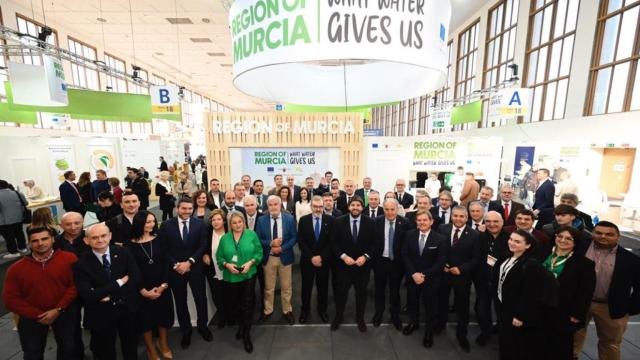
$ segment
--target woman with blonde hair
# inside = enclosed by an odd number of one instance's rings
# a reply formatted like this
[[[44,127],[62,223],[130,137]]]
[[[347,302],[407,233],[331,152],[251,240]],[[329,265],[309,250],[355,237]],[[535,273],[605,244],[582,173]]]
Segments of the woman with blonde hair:
[[[170,174],[168,171],[161,171],[159,175],[159,180],[156,184],[155,191],[156,196],[158,196],[159,200],[159,206],[163,213],[162,216],[162,221],[168,220],[173,217],[173,210],[175,206],[175,198],[173,195],[171,183],[169,182]]]

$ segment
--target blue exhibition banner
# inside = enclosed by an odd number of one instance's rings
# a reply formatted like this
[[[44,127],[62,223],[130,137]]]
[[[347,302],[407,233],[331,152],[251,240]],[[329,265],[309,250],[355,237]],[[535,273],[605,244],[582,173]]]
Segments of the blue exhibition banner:
[[[514,177],[519,177],[521,180],[530,169],[534,162],[535,146],[517,146],[516,149],[514,163]]]
[[[269,179],[278,174],[284,174],[285,180],[287,175],[294,175],[299,180],[311,175],[314,179],[319,179],[329,167],[329,148],[242,148],[242,169],[243,173],[248,174],[255,179]]]

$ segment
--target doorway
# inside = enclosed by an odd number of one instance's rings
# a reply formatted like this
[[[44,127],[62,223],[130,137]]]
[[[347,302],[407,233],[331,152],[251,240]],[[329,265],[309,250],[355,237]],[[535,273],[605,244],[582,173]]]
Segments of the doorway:
[[[622,148],[608,148],[604,149],[600,180],[600,187],[601,191],[605,191],[609,199],[615,199],[619,200],[623,199],[629,189],[635,157],[636,149]]]

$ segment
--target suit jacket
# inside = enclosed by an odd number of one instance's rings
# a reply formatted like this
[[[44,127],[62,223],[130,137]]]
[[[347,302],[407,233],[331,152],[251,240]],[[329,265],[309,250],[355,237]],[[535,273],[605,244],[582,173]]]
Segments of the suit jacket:
[[[595,263],[589,259],[579,254],[573,254],[565,263],[563,270],[557,278],[559,284],[558,295],[558,316],[554,317],[561,327],[569,322],[569,317],[573,317],[580,320],[580,325],[584,327],[584,322],[591,303],[592,298],[596,283]]]
[[[376,217],[384,215],[384,212],[382,207],[380,206],[378,206],[374,215],[372,218],[374,218],[375,220]],[[362,213],[363,215],[371,217],[370,215],[371,214],[371,210],[368,205],[367,207],[365,207],[363,212]]]
[[[344,215],[345,214],[349,213],[348,206],[347,194],[343,192],[341,192],[341,193],[337,200],[337,209],[341,211]],[[355,196],[355,191],[354,193],[351,197]]]
[[[149,183],[143,177],[138,177],[128,186],[138,197],[142,208],[147,208],[149,205],[149,198],[150,192]]]
[[[515,215],[518,210],[524,209],[524,205],[515,201],[511,201],[509,209],[509,214],[508,218],[505,218],[504,209],[502,203],[502,201],[498,199],[490,202],[490,208],[499,208],[503,211],[500,212],[502,216],[504,221],[504,225],[515,225]]]
[[[286,209],[283,202],[281,209],[283,212],[287,212],[290,215],[294,216],[295,219],[295,202],[291,200],[289,200],[286,205]]]
[[[67,212],[73,211],[83,213],[83,208],[81,200],[77,186],[75,183],[72,186],[68,181],[64,181],[59,187],[60,198],[63,204],[63,209]]]
[[[554,206],[555,186],[551,180],[552,179],[548,179],[543,182],[537,189],[535,193],[533,209],[537,210],[552,208],[553,210]]]
[[[405,218],[407,219],[409,228],[411,229],[415,229],[417,226],[416,217],[417,211],[406,212]],[[436,226],[434,227],[432,223],[432,228],[436,229],[438,227]]]
[[[440,207],[432,207],[430,210],[431,213],[433,218],[433,222],[432,227],[434,230],[439,228],[441,226],[447,224],[443,224],[440,219],[441,213]],[[449,213],[453,212],[452,211],[452,207],[448,209]],[[451,218],[450,217],[449,220],[449,224],[451,220]]]
[[[394,242],[393,247],[394,261],[401,263],[402,261],[402,250],[406,234],[409,231],[410,227],[407,219],[398,215],[396,218],[394,230]],[[382,257],[385,246],[385,239],[386,235],[385,230],[385,223],[389,221],[384,216],[380,216],[373,219],[375,227],[375,247],[374,260],[380,259]]]
[[[335,221],[332,237],[333,252],[338,259],[338,267],[345,269],[350,268],[339,258],[343,253],[355,260],[365,254],[371,258],[375,255],[375,229],[374,220],[365,216],[360,215],[359,222],[360,222],[356,242],[353,242],[351,218],[350,214],[339,216]],[[362,268],[369,268],[369,261],[367,261]]]
[[[216,208],[217,208],[214,201],[211,191],[209,191],[208,193],[207,191],[208,202],[211,206],[210,209],[212,210]],[[219,204],[223,205],[224,203],[224,196],[225,196],[224,192],[220,191],[218,194],[218,196]]]
[[[159,235],[160,239],[166,250],[168,264],[172,266],[177,263],[186,261],[191,258],[195,261],[191,269],[202,266],[202,259],[207,241],[207,229],[206,225],[203,221],[193,217],[189,217],[188,234],[188,238],[186,241],[182,239],[179,223],[181,220],[177,216],[164,222],[160,228]]]
[[[330,216],[331,216],[335,218],[339,217],[339,216],[343,215],[341,211],[337,209],[334,208],[334,210],[333,208]]]
[[[452,223],[438,227],[438,230],[448,241],[449,248],[447,252],[447,264],[451,267],[458,267],[461,272],[461,276],[471,277],[474,271],[483,259],[482,258],[482,245],[479,239],[479,233],[465,225],[463,230],[459,235],[459,243],[455,248],[451,243],[451,235],[453,227]]]
[[[320,231],[319,239],[316,242],[314,228],[315,226],[313,214],[308,214],[301,217],[298,224],[298,230],[297,239],[301,254],[300,263],[309,262],[312,257],[317,256],[321,256],[324,264],[332,260],[331,257],[331,241],[334,219],[332,216],[323,214],[321,218]]]
[[[247,220],[246,212],[245,208],[240,206],[235,205],[234,204],[233,209],[240,212],[244,215],[245,220],[245,224]],[[229,210],[227,207],[228,206],[223,205],[222,208],[225,214],[225,216],[228,216]]]
[[[507,318],[511,318],[515,317],[522,321],[525,327],[542,327],[542,321],[541,303],[539,299],[543,289],[544,277],[543,268],[537,260],[529,256],[523,256],[523,258],[519,259],[505,277],[502,286],[502,300],[500,308],[501,316]],[[498,261],[494,267],[492,284],[496,293],[499,280],[501,266],[509,257]]]
[[[413,195],[410,194],[405,191],[402,198],[399,202],[403,207],[403,208],[408,209],[414,203],[414,199]],[[398,193],[396,191],[394,194],[397,200],[398,197]]]
[[[258,212],[261,213],[266,212],[268,207],[267,208],[267,203],[268,195],[264,194],[259,195],[255,195],[257,200],[260,196],[261,204],[262,205],[258,206]],[[258,204],[257,201],[256,199],[256,204]]]
[[[297,185],[294,185],[293,194],[293,198],[291,195],[291,188],[290,191],[290,195],[289,197],[294,203],[299,201],[300,199],[300,193],[301,187]],[[295,207],[294,209],[294,214],[295,212]],[[311,196],[313,195],[312,193]]]
[[[282,229],[283,234],[279,234],[279,237],[282,238],[281,252],[279,257],[283,266],[291,265],[294,261],[294,253],[293,248],[297,241],[296,222],[293,216],[281,211]],[[257,219],[256,228],[256,232],[263,246],[263,258],[262,265],[266,264],[270,254],[272,237],[271,216],[267,214]]]
[[[460,194],[460,198],[459,198],[461,206],[467,207],[471,201],[477,200],[480,191],[480,187],[477,181],[472,179],[469,179],[464,181],[463,187]]]
[[[446,261],[448,246],[447,239],[441,234],[432,229],[429,233],[422,253],[419,252],[419,243],[420,231],[417,229],[412,229],[407,232],[402,249],[402,256],[408,281],[412,281],[411,277],[415,272],[423,273],[426,277],[427,281],[441,276]]]
[[[354,194],[359,196],[360,197],[364,200],[365,198],[364,193],[365,195],[365,189],[363,188],[358,188],[360,189],[356,189]],[[374,191],[375,191],[374,189],[370,189],[369,192]],[[382,201],[381,204],[379,205],[382,205]]]
[[[487,213],[489,211],[495,211],[499,213],[503,218],[504,220],[504,209],[501,205],[499,201],[490,201],[488,205]]]
[[[110,246],[111,276],[105,271],[101,262],[92,252],[87,253],[72,265],[77,290],[84,303],[84,327],[93,330],[103,329],[116,326],[117,317],[116,312],[122,306],[132,313],[137,311],[140,297],[138,293],[141,286],[141,275],[134,258],[127,248],[116,246]],[[121,287],[116,281],[126,275],[130,276],[128,282]],[[108,296],[111,300],[104,302],[100,301]]]
[[[109,228],[112,234],[111,244],[120,245],[127,245],[130,243],[131,239],[132,223],[130,223],[128,218],[123,214],[120,214],[115,217],[109,220],[105,223]]]

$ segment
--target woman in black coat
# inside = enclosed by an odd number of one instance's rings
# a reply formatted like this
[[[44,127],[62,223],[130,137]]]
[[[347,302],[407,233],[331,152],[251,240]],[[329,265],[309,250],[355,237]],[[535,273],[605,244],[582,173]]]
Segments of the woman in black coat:
[[[558,307],[547,311],[545,323],[548,340],[548,354],[546,358],[561,360],[573,358],[573,343],[574,333],[585,326],[585,318],[591,302],[596,283],[595,263],[582,255],[574,252],[581,238],[581,232],[573,227],[563,225],[558,228],[555,237],[555,246],[550,256],[544,261],[543,266],[555,275],[559,283],[558,296]]]
[[[510,235],[508,245],[511,257],[500,260],[494,268],[493,281],[497,298],[498,310],[499,342],[500,360],[543,359],[545,345],[544,341],[543,326],[541,319],[542,308],[540,296],[542,292],[544,281],[544,270],[540,264],[533,256],[535,252],[536,240],[531,234],[522,230],[517,230]]]
[[[173,210],[175,206],[175,198],[172,192],[172,187],[169,181],[169,177],[170,175],[168,171],[161,171],[159,176],[159,180],[156,184],[155,189],[155,193],[159,200],[159,206],[162,211],[162,221],[168,220],[173,217]]]

